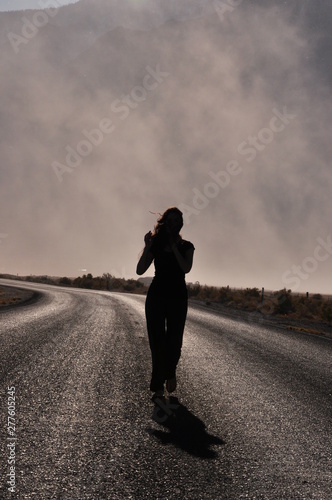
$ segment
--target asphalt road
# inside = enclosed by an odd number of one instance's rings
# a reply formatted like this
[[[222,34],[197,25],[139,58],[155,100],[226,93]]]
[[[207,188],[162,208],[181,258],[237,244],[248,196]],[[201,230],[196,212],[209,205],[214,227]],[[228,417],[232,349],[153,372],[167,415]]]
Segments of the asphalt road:
[[[54,499],[174,499],[330,499],[332,490],[332,340],[324,338],[232,320],[215,313],[190,307],[185,333],[182,355],[178,370],[178,389],[164,411],[154,410],[149,393],[150,357],[144,318],[144,297],[126,294],[60,288],[29,284],[23,285],[43,291],[42,298],[38,302],[0,312],[0,332],[2,471],[1,498]],[[7,386],[15,388],[15,466],[15,494],[8,493],[9,453],[7,409]]]

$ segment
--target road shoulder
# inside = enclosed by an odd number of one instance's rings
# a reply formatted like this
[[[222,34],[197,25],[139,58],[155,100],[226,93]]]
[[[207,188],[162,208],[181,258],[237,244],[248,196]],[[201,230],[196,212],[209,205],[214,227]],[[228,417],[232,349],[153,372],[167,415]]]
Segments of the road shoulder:
[[[37,302],[41,298],[42,294],[33,290],[30,290],[18,287],[14,287],[5,285],[0,285],[0,311],[11,309],[15,308],[19,306],[31,304]]]
[[[280,316],[269,314],[264,314],[257,312],[250,312],[228,307],[218,303],[202,301],[194,299],[190,299],[189,304],[193,307],[220,314],[229,318],[263,326],[278,328],[310,334],[332,339],[332,326],[326,323],[304,320],[296,320],[289,318],[286,316]]]

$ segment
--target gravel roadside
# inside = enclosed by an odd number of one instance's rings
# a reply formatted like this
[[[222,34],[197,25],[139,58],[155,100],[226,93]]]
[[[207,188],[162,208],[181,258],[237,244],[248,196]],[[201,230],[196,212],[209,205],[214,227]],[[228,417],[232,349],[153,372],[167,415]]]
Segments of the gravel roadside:
[[[251,324],[258,324],[262,326],[267,326],[289,330],[299,331],[305,333],[323,336],[332,339],[332,326],[322,322],[294,319],[289,318],[286,316],[280,316],[269,314],[264,314],[257,312],[250,312],[233,308],[227,307],[219,303],[202,301],[201,300],[191,299],[189,302],[192,307],[216,312],[230,318],[245,321]]]

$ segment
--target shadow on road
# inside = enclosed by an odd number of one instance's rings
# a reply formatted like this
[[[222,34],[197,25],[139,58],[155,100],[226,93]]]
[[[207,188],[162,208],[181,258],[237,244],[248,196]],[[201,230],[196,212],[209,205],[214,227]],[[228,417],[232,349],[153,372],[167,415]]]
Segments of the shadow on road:
[[[191,454],[201,458],[212,459],[218,456],[217,452],[210,449],[211,445],[222,445],[226,443],[220,438],[207,433],[204,422],[192,413],[183,405],[179,401],[176,397],[171,397],[163,403],[157,400],[152,418],[155,422],[163,426],[167,431],[152,429],[148,429],[149,433],[154,436],[164,445],[171,444]]]

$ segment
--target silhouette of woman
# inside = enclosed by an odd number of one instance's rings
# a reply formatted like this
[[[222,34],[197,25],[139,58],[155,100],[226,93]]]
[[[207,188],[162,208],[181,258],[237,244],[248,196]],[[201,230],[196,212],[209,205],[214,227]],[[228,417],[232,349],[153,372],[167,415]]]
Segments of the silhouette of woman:
[[[150,390],[154,392],[152,399],[164,396],[164,385],[166,380],[166,390],[170,393],[176,389],[176,369],[181,353],[182,341],[188,306],[188,295],[185,280],[185,274],[191,270],[193,261],[194,245],[190,242],[183,239],[179,233],[183,225],[182,211],[175,207],[170,207],[158,219],[153,232],[149,231],[144,237],[145,247],[137,265],[137,275],[143,275],[154,260],[155,275],[149,288],[146,299],[145,309],[148,335],[152,358],[152,374],[150,386]]]

